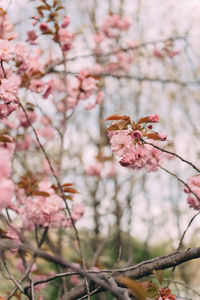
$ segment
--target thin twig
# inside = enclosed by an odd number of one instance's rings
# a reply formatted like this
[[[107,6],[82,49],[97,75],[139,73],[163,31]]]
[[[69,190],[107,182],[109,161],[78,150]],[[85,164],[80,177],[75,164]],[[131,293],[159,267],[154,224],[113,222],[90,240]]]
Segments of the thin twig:
[[[176,157],[187,164],[191,166],[199,173],[200,173],[200,169],[199,169],[191,162],[183,158],[179,155],[171,151],[167,150],[164,149],[152,143],[146,141],[142,139],[140,140],[145,144],[151,145],[152,146],[157,149],[161,151],[172,155]]]
[[[200,199],[198,195],[194,192],[193,191],[188,184],[175,174],[170,171],[169,170],[165,168],[160,165],[158,165],[160,169],[161,169],[167,173],[174,177],[181,183],[185,186],[186,186],[189,192],[192,193],[200,202]]]

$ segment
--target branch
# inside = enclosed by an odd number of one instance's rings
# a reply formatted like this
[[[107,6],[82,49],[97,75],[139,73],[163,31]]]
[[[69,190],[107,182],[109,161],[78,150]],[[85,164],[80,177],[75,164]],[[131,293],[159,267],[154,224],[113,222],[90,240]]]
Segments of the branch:
[[[122,51],[126,52],[129,51],[134,51],[147,46],[152,45],[159,43],[164,43],[172,41],[181,40],[186,41],[186,37],[184,36],[177,36],[173,37],[165,39],[160,39],[146,42],[134,45],[136,46],[134,47],[121,48],[115,51],[111,51],[106,53],[102,53],[98,54],[94,53],[90,53],[77,56],[70,57],[66,60],[69,61],[73,61],[77,59],[87,58],[95,56],[96,57],[106,57],[111,55],[116,54]],[[64,62],[62,61],[58,64],[62,64]]]
[[[170,254],[154,258],[154,259],[147,260],[133,266],[111,270],[106,269],[97,271],[85,270],[79,267],[73,266],[75,265],[67,261],[56,255],[54,256],[49,254],[42,250],[34,248],[29,244],[20,245],[18,246],[9,241],[0,240],[0,248],[5,249],[10,249],[14,247],[19,249],[33,253],[39,257],[57,264],[63,267],[72,269],[78,274],[87,277],[91,281],[112,293],[120,299],[124,299],[120,292],[119,296],[119,291],[109,285],[106,281],[101,279],[98,275],[102,273],[114,273],[113,275],[117,281],[118,274],[125,273],[125,275],[135,279],[139,279],[140,278],[151,274],[153,270],[165,269],[173,267],[179,265],[183,263],[200,257],[200,247],[196,248],[190,248],[185,251],[177,251]],[[79,291],[83,289],[83,286],[75,288]],[[76,298],[70,298],[70,291],[67,299],[78,299]],[[36,281],[33,285],[37,285]]]
[[[182,161],[188,164],[194,168],[198,173],[200,173],[200,169],[199,169],[191,162],[183,158],[179,155],[171,151],[167,150],[164,149],[152,143],[146,141],[142,139],[140,140],[145,144],[151,145],[152,146],[157,149],[161,151],[172,155],[178,158]]]

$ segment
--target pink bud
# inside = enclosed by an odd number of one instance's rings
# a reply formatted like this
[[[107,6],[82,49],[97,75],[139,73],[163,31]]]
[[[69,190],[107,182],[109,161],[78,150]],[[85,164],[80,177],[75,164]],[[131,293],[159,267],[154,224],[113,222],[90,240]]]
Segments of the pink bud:
[[[149,122],[159,122],[159,116],[157,115],[153,115],[149,116]]]
[[[161,141],[165,141],[167,138],[167,136],[166,135],[162,133],[158,133],[158,136]]]

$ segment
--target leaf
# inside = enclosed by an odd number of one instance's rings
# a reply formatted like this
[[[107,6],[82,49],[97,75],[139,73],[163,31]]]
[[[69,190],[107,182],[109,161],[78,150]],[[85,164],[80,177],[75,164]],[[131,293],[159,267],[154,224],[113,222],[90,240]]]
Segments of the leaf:
[[[33,190],[32,195],[38,196],[49,197],[50,195],[50,194],[44,191],[34,191]]]
[[[117,123],[110,126],[105,130],[107,131],[114,131],[119,130],[119,126],[118,128],[117,124]]]
[[[126,115],[122,116],[119,114],[116,114],[112,115],[109,117],[105,119],[105,121],[116,120],[129,120],[131,119],[127,116]]]
[[[0,236],[2,239],[7,238],[7,231],[1,228],[0,229]],[[1,298],[0,297],[0,299],[1,299]]]
[[[36,8],[39,10],[50,10],[50,8],[49,7],[45,5],[42,5]]]
[[[73,193],[79,193],[75,188],[69,187],[65,187],[63,190],[64,192]]]
[[[37,8],[38,12],[42,18],[43,16],[44,18],[44,15],[41,9]]]
[[[125,120],[127,121],[122,121],[117,123],[120,130],[127,129],[128,129],[127,126],[129,124],[129,120]]]
[[[149,133],[145,135],[148,139],[160,140],[160,139],[157,133],[152,133],[154,132],[150,133]]]
[[[153,270],[153,272],[152,272],[155,276],[157,280],[158,280],[160,284],[162,284],[164,277],[164,272],[161,270]]]
[[[62,6],[58,6],[56,9],[56,11],[63,9],[65,8]]]
[[[61,185],[63,186],[62,187],[75,185],[72,183],[65,183]]]
[[[159,292],[158,293],[158,288],[154,287],[156,286],[152,286],[148,288],[147,293],[147,297],[152,298],[152,299],[158,296]]]
[[[2,135],[0,135],[0,142],[3,142],[12,143],[12,141],[9,137]]]
[[[72,196],[68,196],[70,195],[66,196],[65,195],[65,199],[67,199],[71,201],[73,201],[73,200]]]
[[[57,5],[58,3],[58,0],[54,0],[53,5],[54,9]]]
[[[149,121],[149,116],[141,118],[140,118],[137,123],[137,124],[148,123]]]
[[[138,300],[146,300],[146,294],[147,294],[145,289],[142,285],[142,284],[134,280],[124,276],[120,276],[118,277],[117,277],[119,281],[131,290]]]
[[[119,130],[123,130],[128,129],[127,125],[128,125],[130,121],[129,120],[125,120],[123,121],[118,122],[114,124],[113,124],[106,129],[106,131]]]

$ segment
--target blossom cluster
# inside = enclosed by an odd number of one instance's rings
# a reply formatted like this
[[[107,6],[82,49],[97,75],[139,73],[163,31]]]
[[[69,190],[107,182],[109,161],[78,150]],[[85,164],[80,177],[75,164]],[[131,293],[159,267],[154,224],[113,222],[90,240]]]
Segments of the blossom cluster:
[[[130,44],[129,51],[123,50],[116,46],[116,41],[119,36],[123,31],[127,32],[131,25],[131,21],[129,17],[122,17],[117,14],[110,13],[110,14],[104,21],[100,29],[93,35],[93,39],[95,46],[93,50],[96,55],[102,54],[107,51],[108,53],[112,49],[113,54],[107,57],[106,61],[105,58],[101,65],[102,70],[100,71],[113,74],[119,71],[125,71],[125,72],[129,71],[131,64],[135,58],[135,48],[135,43],[130,41],[124,42],[129,46]],[[134,46],[132,47],[133,43]]]
[[[17,200],[13,206],[13,210],[18,213],[23,223],[23,228],[30,230],[34,230],[36,226],[49,227],[56,228],[61,227],[66,228],[72,226],[72,222],[70,217],[66,215],[64,208],[65,208],[64,202],[62,198],[58,195],[52,187],[51,183],[46,179],[38,183],[37,192],[33,191],[29,197],[26,192],[23,188],[18,188],[17,193]],[[78,221],[84,214],[84,209],[81,203],[75,203],[71,210],[71,215],[74,222]]]
[[[148,117],[142,118],[136,124],[130,120],[130,118],[126,116],[113,115],[105,120],[121,119],[121,121],[113,124],[107,129],[109,137],[112,150],[114,154],[120,158],[119,162],[122,166],[134,169],[140,169],[146,167],[148,172],[157,171],[158,167],[162,162],[162,158],[163,156],[161,151],[152,145],[146,144],[143,139],[145,138],[164,141],[167,137],[162,133],[150,132],[148,131],[152,131],[153,127],[151,124],[147,126],[147,124],[152,123],[158,122],[160,116],[154,115]]]
[[[1,190],[0,197],[0,210],[2,211],[3,208],[8,208],[12,207],[12,203],[11,202],[14,195],[14,184],[10,177],[11,177],[12,167],[12,162],[15,146],[14,142],[12,141],[10,137],[8,138],[7,136],[8,142],[0,142],[0,158],[1,156],[0,165],[0,192]]]
[[[196,210],[200,210],[200,175],[196,175],[196,176],[189,177],[188,180],[187,186],[185,186],[184,191],[188,194],[187,201],[190,207]]]

